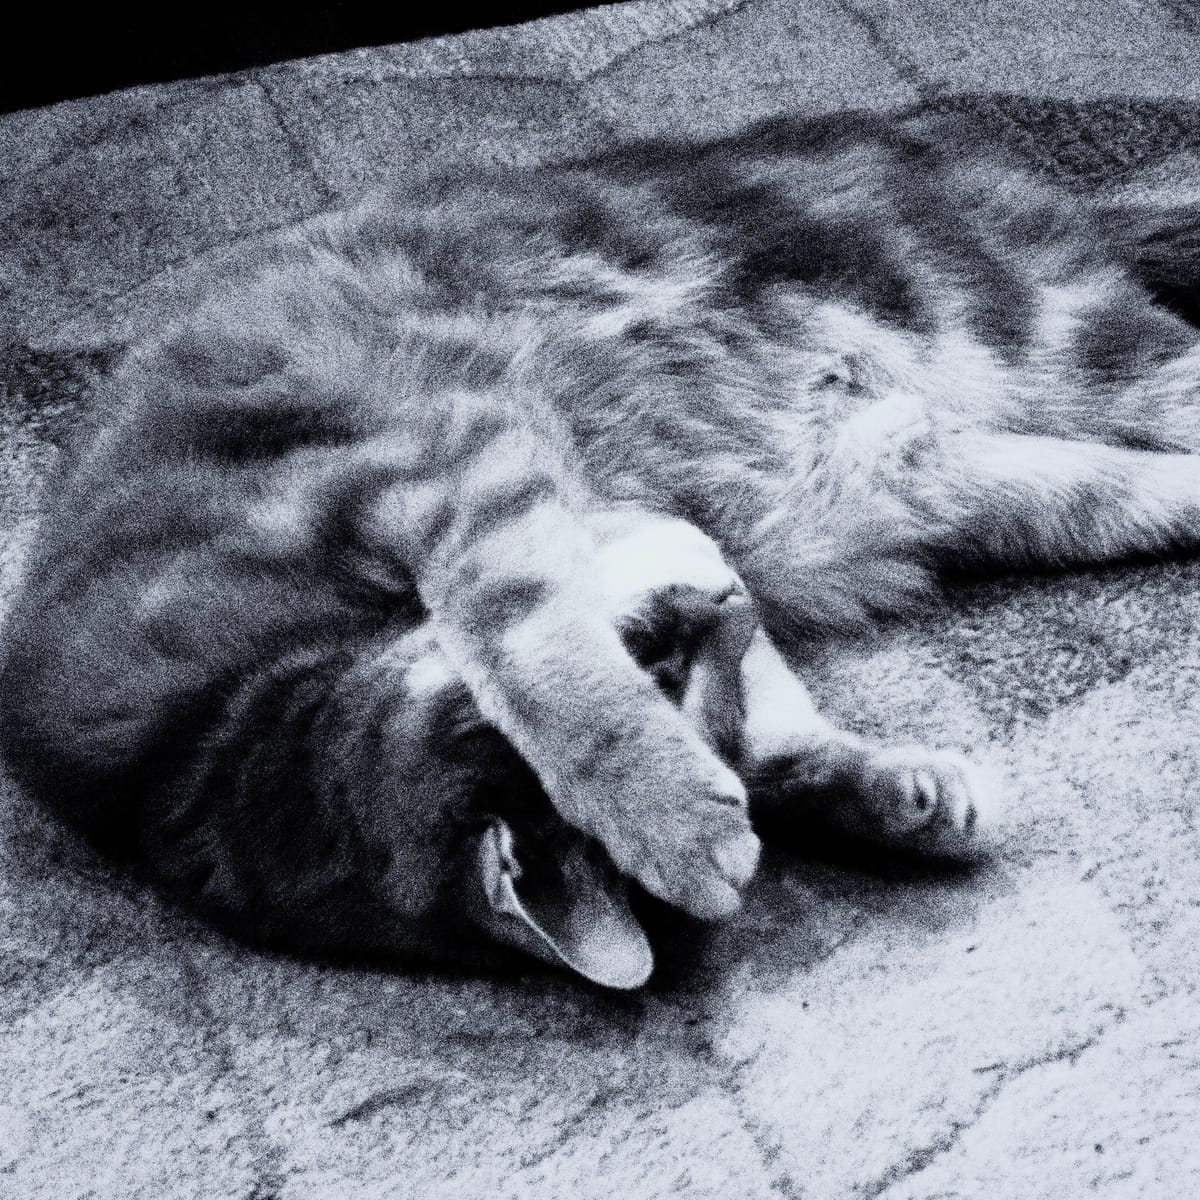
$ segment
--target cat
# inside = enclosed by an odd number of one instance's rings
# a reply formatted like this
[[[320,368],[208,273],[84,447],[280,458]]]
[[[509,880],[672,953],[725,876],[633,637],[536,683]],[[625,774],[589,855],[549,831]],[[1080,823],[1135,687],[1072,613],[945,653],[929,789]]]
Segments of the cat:
[[[402,182],[351,207],[252,242],[188,316],[148,332],[104,381],[90,430],[64,462],[4,634],[0,738],[11,772],[32,796],[170,896],[244,938],[316,953],[344,950],[489,965],[516,949],[616,989],[641,986],[654,968],[653,950],[629,900],[631,884],[702,920],[729,917],[756,869],[763,812],[910,852],[969,859],[988,852],[995,788],[958,754],[869,744],[821,718],[786,655],[799,640],[910,613],[936,596],[943,570],[1090,563],[1196,544],[1200,524],[1200,330],[1186,318],[1200,257],[1200,213],[1107,208],[1060,192],[995,155],[970,149],[953,124],[920,116],[816,118],[776,118],[715,142],[641,142],[582,162]]]

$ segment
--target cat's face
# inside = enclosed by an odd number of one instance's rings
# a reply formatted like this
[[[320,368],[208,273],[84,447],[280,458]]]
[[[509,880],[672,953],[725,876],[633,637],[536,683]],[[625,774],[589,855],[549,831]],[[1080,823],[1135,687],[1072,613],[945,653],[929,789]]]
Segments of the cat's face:
[[[730,762],[738,758],[744,707],[739,666],[758,624],[754,606],[742,582],[711,538],[689,523],[678,519],[642,514],[614,514],[599,524],[601,543],[599,557],[602,585],[610,607],[610,617],[631,653],[713,747]]]

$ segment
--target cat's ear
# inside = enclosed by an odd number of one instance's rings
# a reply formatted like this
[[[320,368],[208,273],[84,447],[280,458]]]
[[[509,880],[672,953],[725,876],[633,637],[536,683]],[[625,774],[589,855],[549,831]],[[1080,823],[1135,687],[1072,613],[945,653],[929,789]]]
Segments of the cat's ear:
[[[552,863],[539,863],[527,872],[516,859],[512,831],[504,821],[497,819],[487,828],[479,844],[478,865],[495,932],[545,960],[565,965],[593,982],[616,989],[633,989],[645,983],[655,965],[648,939],[629,907],[626,880],[586,845],[586,840],[574,830],[564,830],[563,844]]]

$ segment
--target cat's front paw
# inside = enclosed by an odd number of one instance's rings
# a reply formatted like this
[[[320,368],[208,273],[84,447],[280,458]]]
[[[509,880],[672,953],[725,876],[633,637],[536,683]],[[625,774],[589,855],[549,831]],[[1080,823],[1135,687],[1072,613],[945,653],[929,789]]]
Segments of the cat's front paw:
[[[886,844],[936,856],[971,860],[982,856],[989,851],[998,800],[998,788],[984,771],[959,754],[920,747],[893,747],[874,750],[863,767],[859,782],[864,819],[862,832]]]
[[[599,542],[599,579],[611,619],[632,659],[653,679],[664,701],[646,713],[639,734],[621,747],[610,782],[615,800],[611,805],[587,804],[592,812],[602,807],[621,816],[594,830],[618,867],[655,895],[704,920],[727,916],[739,906],[740,892],[758,866],[759,842],[750,825],[744,784],[722,760],[737,758],[744,719],[740,666],[757,626],[757,615],[744,587],[711,538],[688,522],[653,514],[616,511],[594,515],[593,528]]]
[[[643,864],[650,868],[642,885],[700,919],[715,919],[730,915],[740,906],[741,892],[756,870],[760,854],[760,843],[750,824],[744,784],[724,766],[707,786],[679,789],[676,798],[666,800],[679,814],[676,830],[661,839],[654,830],[645,840]]]
[[[600,578],[612,620],[628,652],[684,716],[704,741],[728,761],[738,758],[745,720],[741,666],[759,623],[755,606],[740,578],[722,556],[717,544],[698,528],[677,519],[643,515],[618,514],[608,517],[603,532],[607,538],[600,555]]]
[[[666,735],[641,748],[636,768],[631,760],[626,780],[614,784],[627,794],[609,810],[620,817],[594,830],[618,868],[656,896],[703,920],[730,916],[739,906],[741,892],[757,868],[760,844],[750,825],[745,787],[740,779],[685,727],[683,737]]]

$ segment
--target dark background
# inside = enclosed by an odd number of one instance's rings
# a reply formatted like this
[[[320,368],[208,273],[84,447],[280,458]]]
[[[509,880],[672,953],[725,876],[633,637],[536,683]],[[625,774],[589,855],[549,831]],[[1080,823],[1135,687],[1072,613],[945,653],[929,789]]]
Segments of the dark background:
[[[97,4],[78,10],[27,0],[27,4],[9,13],[0,40],[0,111],[11,111],[146,83],[221,73],[283,60],[369,45],[386,44],[472,28],[510,24],[591,5],[529,2],[488,5],[448,2],[427,5],[334,3],[270,7],[248,0],[244,5],[158,5],[151,9]]]

